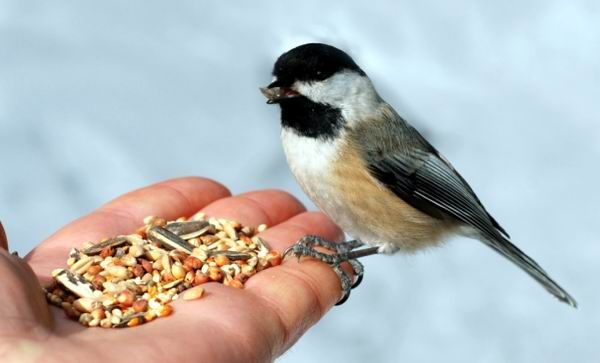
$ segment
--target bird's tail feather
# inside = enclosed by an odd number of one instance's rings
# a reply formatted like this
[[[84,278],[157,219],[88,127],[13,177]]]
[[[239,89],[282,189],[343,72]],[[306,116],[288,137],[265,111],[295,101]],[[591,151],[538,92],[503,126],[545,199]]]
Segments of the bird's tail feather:
[[[549,292],[561,301],[570,305],[576,308],[577,304],[576,300],[548,275],[536,262],[508,240],[505,238],[500,236],[492,239],[485,239],[483,242],[494,250],[510,260],[518,266],[538,282]]]

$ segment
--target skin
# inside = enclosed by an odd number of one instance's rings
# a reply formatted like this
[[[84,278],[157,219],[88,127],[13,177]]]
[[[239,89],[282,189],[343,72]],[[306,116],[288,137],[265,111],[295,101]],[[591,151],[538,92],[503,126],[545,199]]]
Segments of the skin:
[[[0,295],[3,299],[0,308],[0,362],[105,362],[111,361],[170,362],[257,362],[272,361],[288,349],[341,298],[339,280],[330,267],[317,261],[306,260],[299,264],[295,259],[288,259],[280,266],[262,271],[248,280],[243,291],[214,283],[204,284],[205,294],[200,300],[173,302],[174,314],[135,328],[121,329],[86,328],[66,318],[60,309],[47,305],[40,286],[50,281],[50,270],[65,265],[68,251],[88,240],[97,241],[104,237],[130,233],[136,230],[145,215],[155,215],[170,219],[191,215],[200,209],[210,216],[234,219],[248,225],[268,224],[269,228],[260,235],[275,249],[282,251],[304,235],[313,234],[331,240],[340,240],[344,235],[324,214],[306,211],[294,197],[282,191],[264,190],[232,196],[224,186],[208,179],[189,177],[162,182],[124,195],[69,224],[41,243],[22,260],[7,252],[8,244],[0,224]]]

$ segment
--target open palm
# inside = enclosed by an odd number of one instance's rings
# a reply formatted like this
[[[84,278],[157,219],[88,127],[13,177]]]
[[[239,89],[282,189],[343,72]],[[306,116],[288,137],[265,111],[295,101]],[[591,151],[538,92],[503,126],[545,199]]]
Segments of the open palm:
[[[7,253],[6,241],[0,251],[0,323],[0,361],[118,362],[122,361],[157,362],[254,362],[271,361],[284,352],[341,297],[338,277],[327,265],[313,260],[298,264],[290,259],[280,266],[262,271],[250,279],[242,291],[215,283],[205,283],[205,296],[197,301],[174,301],[175,314],[135,328],[118,329],[85,328],[65,317],[62,311],[46,304],[40,285],[50,281],[50,272],[57,267],[63,267],[69,250],[85,241],[96,241],[109,236],[133,233],[146,215],[156,215],[170,219],[191,215],[201,209],[209,216],[233,219],[252,226],[264,223],[271,227],[260,234],[272,247],[281,251],[304,235],[315,234],[331,240],[341,239],[341,231],[323,214],[305,211],[302,205],[287,193],[272,190],[252,192],[234,196],[222,185],[206,179],[192,177],[166,181],[124,195],[66,226],[38,246],[22,260]]]

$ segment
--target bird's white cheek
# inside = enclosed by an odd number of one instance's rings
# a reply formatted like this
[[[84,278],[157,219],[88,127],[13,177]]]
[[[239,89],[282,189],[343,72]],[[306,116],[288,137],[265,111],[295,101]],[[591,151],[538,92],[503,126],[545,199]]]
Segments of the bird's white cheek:
[[[340,110],[347,126],[351,127],[362,120],[372,117],[374,110],[378,109],[382,101],[368,78],[350,71],[338,73],[325,81],[317,82],[305,82],[297,81],[294,85],[294,89],[315,103],[326,104]]]

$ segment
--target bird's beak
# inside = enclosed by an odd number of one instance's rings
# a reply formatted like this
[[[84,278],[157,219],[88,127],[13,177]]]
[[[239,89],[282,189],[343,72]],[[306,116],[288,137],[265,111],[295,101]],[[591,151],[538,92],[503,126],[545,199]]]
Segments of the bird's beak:
[[[267,99],[267,104],[273,104],[281,102],[283,100],[292,98],[300,96],[300,94],[291,88],[287,87],[279,86],[276,81],[267,86],[259,88],[261,92]]]

